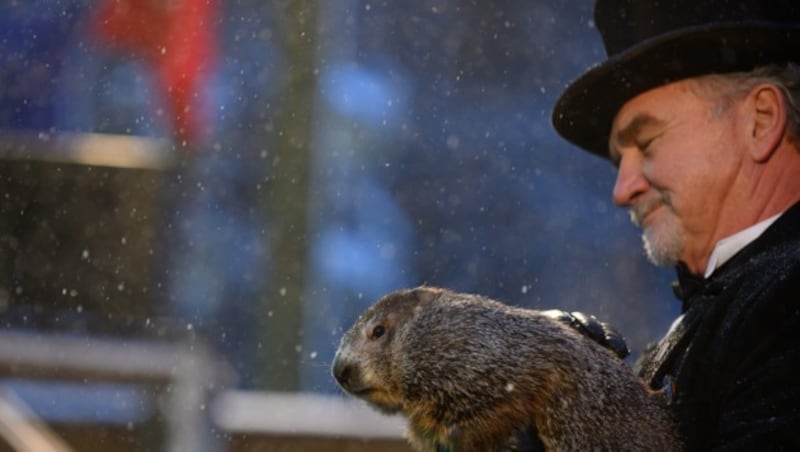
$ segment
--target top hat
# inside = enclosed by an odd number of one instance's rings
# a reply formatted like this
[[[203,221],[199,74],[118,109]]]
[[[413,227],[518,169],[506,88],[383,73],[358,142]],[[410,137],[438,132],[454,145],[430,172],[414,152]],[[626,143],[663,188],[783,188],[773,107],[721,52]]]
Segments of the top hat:
[[[613,119],[624,103],[643,92],[668,83],[695,76],[751,70],[759,66],[800,61],[800,0],[674,0],[654,1],[628,0],[597,0],[595,6],[595,23],[603,39],[608,59],[590,68],[567,87],[555,104],[551,119],[558,133],[574,144],[599,156],[608,158],[608,139]]]

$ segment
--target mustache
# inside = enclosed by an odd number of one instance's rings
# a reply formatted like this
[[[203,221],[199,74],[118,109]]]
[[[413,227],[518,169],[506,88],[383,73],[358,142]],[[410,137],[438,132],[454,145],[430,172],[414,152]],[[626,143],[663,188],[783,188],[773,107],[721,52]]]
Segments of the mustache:
[[[647,215],[661,205],[669,205],[668,201],[665,196],[658,195],[641,201],[630,208],[629,212],[631,221],[635,226],[640,227],[642,226],[642,222]]]

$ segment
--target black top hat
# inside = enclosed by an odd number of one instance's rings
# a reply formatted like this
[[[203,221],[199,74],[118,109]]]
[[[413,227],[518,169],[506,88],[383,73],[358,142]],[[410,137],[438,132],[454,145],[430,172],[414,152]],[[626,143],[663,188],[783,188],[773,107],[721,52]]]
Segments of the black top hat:
[[[597,0],[595,6],[595,23],[601,34],[609,59],[592,67],[568,86],[557,101],[552,114],[553,126],[564,138],[576,145],[602,157],[608,157],[608,138],[613,118],[624,103],[644,91],[671,82],[700,75],[746,71],[762,65],[800,62],[800,0]]]

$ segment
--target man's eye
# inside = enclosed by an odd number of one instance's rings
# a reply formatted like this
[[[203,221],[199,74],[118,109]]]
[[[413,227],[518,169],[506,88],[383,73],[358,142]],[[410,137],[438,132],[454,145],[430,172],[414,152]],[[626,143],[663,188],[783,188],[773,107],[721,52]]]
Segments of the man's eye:
[[[652,150],[652,146],[655,141],[661,136],[659,135],[654,135],[656,136],[648,137],[645,139],[637,141],[637,146],[642,153],[646,153]]]

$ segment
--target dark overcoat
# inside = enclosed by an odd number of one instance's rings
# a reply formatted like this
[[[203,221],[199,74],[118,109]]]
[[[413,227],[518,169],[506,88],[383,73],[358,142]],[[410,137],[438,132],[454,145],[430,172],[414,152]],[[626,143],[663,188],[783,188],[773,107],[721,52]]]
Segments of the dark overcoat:
[[[654,388],[667,390],[688,450],[800,450],[800,202],[788,210],[758,238],[743,249],[707,279],[695,277],[680,267],[676,293],[683,299],[683,319],[657,344],[643,354],[636,366],[637,371]]]

